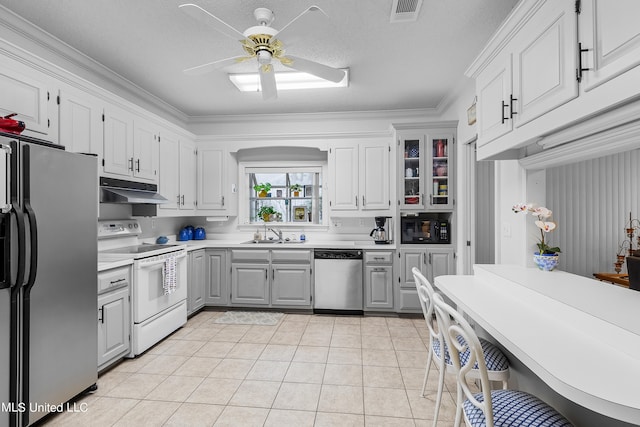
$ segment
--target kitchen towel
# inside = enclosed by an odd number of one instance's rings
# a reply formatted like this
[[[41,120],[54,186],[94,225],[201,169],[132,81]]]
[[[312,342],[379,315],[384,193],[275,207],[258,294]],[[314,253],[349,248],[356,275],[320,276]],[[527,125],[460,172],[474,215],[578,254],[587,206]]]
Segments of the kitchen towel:
[[[173,256],[168,256],[165,260],[163,268],[163,283],[164,295],[168,295],[173,293],[176,289],[177,283],[177,260],[175,255],[171,255]]]

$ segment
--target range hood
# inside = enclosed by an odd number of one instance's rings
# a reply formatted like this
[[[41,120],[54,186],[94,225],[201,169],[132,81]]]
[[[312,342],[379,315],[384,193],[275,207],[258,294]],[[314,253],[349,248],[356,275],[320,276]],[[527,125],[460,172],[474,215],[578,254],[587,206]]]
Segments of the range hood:
[[[157,185],[104,177],[100,177],[100,203],[144,204],[159,204],[166,203],[169,201],[157,192]]]

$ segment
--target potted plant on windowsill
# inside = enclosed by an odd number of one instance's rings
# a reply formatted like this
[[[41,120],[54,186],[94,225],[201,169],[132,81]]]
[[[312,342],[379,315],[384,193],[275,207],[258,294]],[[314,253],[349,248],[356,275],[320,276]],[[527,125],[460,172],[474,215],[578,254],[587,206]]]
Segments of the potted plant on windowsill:
[[[265,222],[269,222],[271,221],[277,216],[278,212],[271,206],[262,206],[259,210],[257,214],[257,219],[261,219]]]
[[[535,224],[540,230],[541,235],[537,245],[539,252],[534,252],[534,261],[540,270],[551,271],[557,266],[559,257],[560,248],[556,246],[550,246],[545,238],[545,234],[551,232],[557,228],[557,224],[550,219],[553,212],[544,207],[535,207],[531,204],[516,204],[511,209],[516,213],[525,212],[537,217]]]
[[[290,190],[292,193],[294,197],[299,197],[299,194],[302,189],[302,186],[299,184],[294,184],[290,186]]]
[[[257,193],[259,198],[260,197],[267,197],[268,193],[269,192],[271,188],[271,184],[267,182],[266,183],[262,183],[254,185],[253,188]]]

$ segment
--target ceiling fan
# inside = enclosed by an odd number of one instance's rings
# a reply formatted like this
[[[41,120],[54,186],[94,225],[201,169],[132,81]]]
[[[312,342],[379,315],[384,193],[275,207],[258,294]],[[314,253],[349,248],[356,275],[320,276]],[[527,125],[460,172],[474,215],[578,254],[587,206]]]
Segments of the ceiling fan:
[[[254,59],[258,62],[261,89],[263,94],[263,99],[270,99],[277,98],[277,90],[274,70],[272,60],[278,60],[283,65],[292,69],[307,73],[336,83],[342,81],[345,75],[344,71],[292,55],[285,55],[283,44],[280,37],[294,22],[309,12],[319,12],[327,16],[318,6],[310,6],[278,31],[270,25],[276,17],[271,10],[264,8],[256,8],[253,14],[259,25],[253,26],[242,32],[195,4],[183,4],[179,6],[181,11],[227,36],[240,41],[246,55],[228,58],[204,64],[183,70],[188,75],[199,75],[234,64]]]

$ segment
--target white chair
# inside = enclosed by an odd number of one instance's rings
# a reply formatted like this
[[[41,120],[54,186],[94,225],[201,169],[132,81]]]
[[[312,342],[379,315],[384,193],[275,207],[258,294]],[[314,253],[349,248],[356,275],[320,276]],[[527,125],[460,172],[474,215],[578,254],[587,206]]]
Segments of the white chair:
[[[554,409],[536,397],[525,392],[505,389],[499,390],[491,390],[483,346],[472,328],[463,316],[445,302],[439,294],[433,294],[433,300],[437,321],[452,359],[457,379],[457,408],[454,426],[459,427],[462,414],[468,427],[523,427],[569,427],[573,425]],[[476,393],[470,390],[468,380],[480,378],[482,392]]]
[[[425,371],[421,396],[424,397],[432,360],[435,360],[439,370],[438,386],[434,417],[434,427],[437,423],[444,385],[444,372],[455,373],[455,369],[446,346],[441,344],[444,340],[441,333],[442,329],[439,324],[436,332],[432,320],[434,309],[433,297],[435,293],[433,287],[420,271],[415,266],[412,270],[422,309],[429,331],[429,341],[428,358]],[[485,366],[489,366],[489,380],[494,381],[501,381],[504,389],[506,389],[509,376],[509,365],[508,360],[498,348],[486,340],[481,340],[486,362]],[[477,368],[470,373],[479,379],[480,372]],[[440,355],[444,346],[444,358]]]

